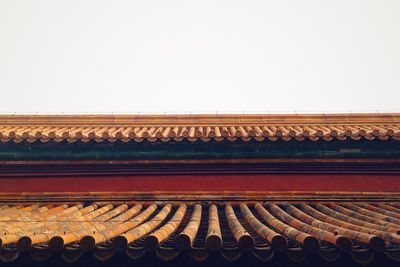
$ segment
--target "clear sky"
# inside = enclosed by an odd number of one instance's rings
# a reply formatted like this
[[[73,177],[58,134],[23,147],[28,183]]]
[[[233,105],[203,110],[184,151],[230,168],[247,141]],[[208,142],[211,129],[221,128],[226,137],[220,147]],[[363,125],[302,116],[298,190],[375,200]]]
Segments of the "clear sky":
[[[400,0],[295,0],[178,0],[108,0],[0,0],[0,113],[138,113],[179,113],[304,112],[379,112],[400,111]]]

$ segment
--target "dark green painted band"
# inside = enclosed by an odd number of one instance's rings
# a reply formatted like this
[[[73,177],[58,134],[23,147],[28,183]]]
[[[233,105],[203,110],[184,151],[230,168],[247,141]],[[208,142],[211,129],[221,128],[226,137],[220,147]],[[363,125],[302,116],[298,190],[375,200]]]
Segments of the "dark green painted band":
[[[260,142],[254,140],[247,142],[241,140],[234,142],[225,141],[219,142],[215,141],[205,142],[200,141],[194,142],[184,141],[180,142],[172,141],[165,143],[160,141],[152,143],[145,141],[138,143],[131,141],[126,143],[119,141],[112,143],[106,141],[101,143],[93,142],[84,143],[79,141],[74,143],[62,142],[58,143],[54,142],[42,143],[38,141],[33,143],[24,142],[16,144],[11,142],[5,143],[0,143],[0,160],[114,160],[181,159],[233,159],[240,158],[244,159],[265,158],[288,158],[292,159],[331,158],[400,158],[400,141],[390,140],[385,141],[377,140],[370,141],[364,140],[357,141],[351,140],[337,141],[312,141],[308,140],[302,141],[284,141],[280,140],[275,142],[268,141]]]

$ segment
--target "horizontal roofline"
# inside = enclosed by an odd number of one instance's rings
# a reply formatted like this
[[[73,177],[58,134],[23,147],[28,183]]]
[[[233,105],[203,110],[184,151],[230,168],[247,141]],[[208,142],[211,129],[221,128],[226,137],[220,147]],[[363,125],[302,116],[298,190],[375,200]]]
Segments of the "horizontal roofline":
[[[226,139],[233,142],[239,138],[245,141],[253,140],[262,141],[267,138],[272,141],[280,139],[288,141],[294,138],[299,141],[306,139],[315,141],[321,138],[327,141],[335,139],[344,140],[349,137],[355,140],[362,138],[369,140],[377,138],[384,140],[391,139],[400,140],[400,113],[388,113],[384,114],[378,113],[361,113],[355,114],[243,114],[176,115],[0,115],[0,142],[7,142],[11,140],[18,143],[26,139],[29,143],[38,140],[45,142],[52,140],[59,142],[66,140],[71,143],[80,140],[87,142],[94,140],[100,142],[106,140],[112,142],[120,139],[125,142],[132,140],[139,142],[146,140],[153,142],[160,140],[166,143],[172,139],[177,141],[188,140],[192,142],[200,139],[206,142],[212,139],[219,141]]]
[[[57,125],[73,126],[78,125],[84,125],[88,126],[93,125],[116,125],[120,126],[129,125],[180,125],[238,125],[257,124],[264,123],[280,125],[301,125],[324,124],[395,124],[400,123],[400,113],[339,113],[337,114],[200,114],[172,115],[174,114],[158,115],[86,115],[82,114],[78,115],[0,115],[0,126],[13,125],[28,125],[32,126],[41,125],[46,125],[50,126]]]
[[[400,192],[385,192],[335,191],[210,191],[206,192],[202,191],[194,191],[190,192],[186,191],[150,191],[146,192],[128,191],[123,192],[119,191],[101,192],[67,192],[32,192],[27,191],[15,193],[0,192],[1,203],[14,202],[22,202],[20,203],[35,202],[64,201],[110,201],[148,201],[167,201],[171,203],[178,202],[208,202],[212,201],[216,202],[227,201],[300,201],[319,202],[323,201],[327,202],[332,201],[357,201],[361,202],[368,201],[391,201],[400,199]]]

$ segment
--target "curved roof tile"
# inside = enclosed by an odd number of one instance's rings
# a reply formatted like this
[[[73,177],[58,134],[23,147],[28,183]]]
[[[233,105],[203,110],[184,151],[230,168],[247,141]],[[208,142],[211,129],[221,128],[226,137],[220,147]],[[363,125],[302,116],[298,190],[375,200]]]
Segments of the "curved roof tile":
[[[0,115],[0,142],[7,142],[11,141],[18,143],[23,141],[34,142],[39,140],[43,142],[53,141],[58,142],[64,141],[73,142],[79,140],[86,142],[93,140],[100,142],[121,140],[125,142],[130,141],[140,142],[144,140],[151,142],[159,141],[166,142],[173,140],[178,141],[187,140],[193,142],[199,140],[206,142],[212,140],[221,141],[226,139],[232,142],[239,140],[248,141],[253,139],[259,141],[275,141],[280,139],[286,141],[294,139],[300,141],[308,139],[314,141],[322,139],[326,141],[351,139],[356,140],[363,139],[370,140],[377,139],[386,140],[391,139],[400,140],[400,114],[328,114],[290,115],[241,115],[142,115],[138,116],[126,115],[68,115],[64,116],[56,115],[52,116],[48,115],[27,116],[21,115]]]

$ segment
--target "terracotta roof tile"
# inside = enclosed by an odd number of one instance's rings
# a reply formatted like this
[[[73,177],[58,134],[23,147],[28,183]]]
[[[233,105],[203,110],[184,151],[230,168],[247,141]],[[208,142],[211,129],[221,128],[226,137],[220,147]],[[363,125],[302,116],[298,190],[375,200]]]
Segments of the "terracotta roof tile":
[[[105,255],[112,255],[114,250],[142,255],[147,251],[157,251],[158,256],[167,260],[176,256],[183,250],[199,260],[205,260],[210,251],[219,251],[223,257],[225,253],[232,253],[236,255],[229,254],[230,259],[240,256],[242,250],[250,251],[257,257],[265,256],[262,252],[274,253],[273,251],[286,252],[290,258],[294,251],[317,252],[328,259],[334,252],[337,258],[342,253],[352,253],[353,259],[365,264],[366,254],[376,251],[385,251],[386,256],[399,261],[396,251],[400,248],[399,202],[297,202],[243,202],[210,204],[199,202],[194,204],[174,203],[152,203],[147,201],[137,204],[105,202],[82,204],[71,203],[21,204],[6,203],[0,206],[0,243],[2,251],[0,260],[8,261],[11,253],[15,253],[15,259],[20,251],[30,251],[31,257],[50,257],[52,252],[61,252],[66,260],[71,262],[80,259],[72,251],[91,251],[101,259],[109,259]]]
[[[173,140],[179,141],[188,140],[193,142],[199,140],[206,142],[212,139],[218,141],[226,140],[233,141],[240,139],[246,141],[253,139],[259,141],[269,140],[274,141],[281,139],[287,141],[294,139],[300,141],[307,139],[315,141],[322,139],[326,141],[351,139],[356,140],[363,138],[367,140],[379,139],[384,140],[391,139],[400,140],[400,114],[320,114],[318,115],[207,115],[131,116],[92,115],[88,116],[0,116],[0,141],[5,142],[13,141],[17,143],[24,141],[33,142],[39,140],[43,142],[53,141],[58,142],[65,140],[72,142],[79,140],[86,142],[93,140],[99,142],[121,140],[125,142],[132,140],[139,142],[146,140],[153,142],[159,140],[166,142]]]

